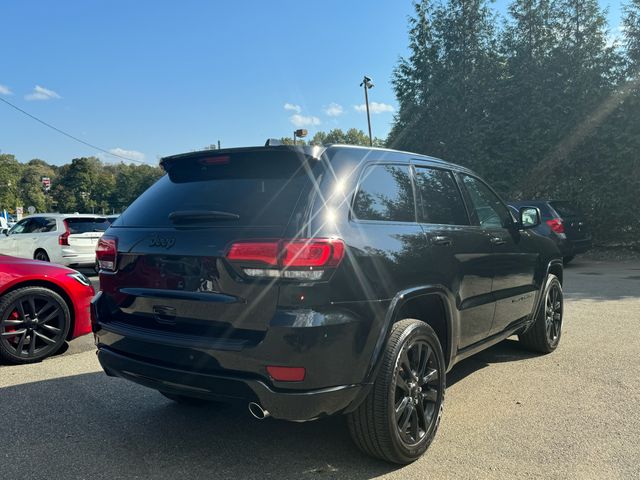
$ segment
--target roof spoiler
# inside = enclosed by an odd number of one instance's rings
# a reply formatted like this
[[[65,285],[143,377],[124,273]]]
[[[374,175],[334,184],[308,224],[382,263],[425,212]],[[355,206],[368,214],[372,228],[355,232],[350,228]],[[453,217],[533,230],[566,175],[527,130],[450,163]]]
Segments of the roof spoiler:
[[[190,161],[204,159],[211,159],[244,153],[251,154],[257,154],[261,152],[284,152],[301,154],[309,160],[319,161],[326,148],[323,146],[298,146],[278,144],[274,143],[280,141],[273,139],[269,139],[264,147],[244,147],[215,150],[207,150],[191,152],[163,157],[160,161],[160,166],[166,171],[173,165],[177,164],[183,161]]]

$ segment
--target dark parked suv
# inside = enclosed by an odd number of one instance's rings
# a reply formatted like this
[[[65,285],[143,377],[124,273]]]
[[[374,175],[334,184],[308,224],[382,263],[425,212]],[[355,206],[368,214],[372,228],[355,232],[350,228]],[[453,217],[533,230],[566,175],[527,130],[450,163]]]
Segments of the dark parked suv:
[[[92,318],[100,362],[106,372],[150,387],[181,403],[230,398],[247,402],[255,417],[307,421],[334,414],[346,414],[352,438],[363,451],[391,462],[406,463],[417,459],[433,440],[442,410],[446,373],[455,363],[516,333],[528,348],[551,353],[559,343],[562,321],[562,259],[554,243],[531,230],[541,221],[538,209],[522,207],[516,220],[491,188],[471,171],[434,158],[390,150],[333,145],[325,147],[270,146],[191,153],[164,158],[161,163],[167,174],[135,201],[111,226],[98,245],[101,290],[92,302]]]

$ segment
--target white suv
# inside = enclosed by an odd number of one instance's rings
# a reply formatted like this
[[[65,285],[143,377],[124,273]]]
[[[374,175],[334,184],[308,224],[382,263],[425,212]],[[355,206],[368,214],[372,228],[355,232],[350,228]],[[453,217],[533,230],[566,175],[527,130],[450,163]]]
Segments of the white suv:
[[[110,224],[106,217],[86,214],[59,214],[38,214],[27,217],[18,222],[8,231],[0,235],[0,253],[20,257],[52,262],[68,266],[94,266],[96,261],[95,256],[95,250],[98,240]]]

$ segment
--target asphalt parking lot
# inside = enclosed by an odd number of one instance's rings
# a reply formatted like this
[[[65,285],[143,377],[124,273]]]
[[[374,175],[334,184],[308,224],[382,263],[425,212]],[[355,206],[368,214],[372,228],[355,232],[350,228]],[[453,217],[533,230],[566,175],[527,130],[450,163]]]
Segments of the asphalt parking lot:
[[[408,479],[543,478],[609,479],[640,478],[640,262],[589,262],[578,259],[565,270],[565,320],[560,349],[548,356],[536,356],[521,349],[513,338],[457,365],[448,375],[448,391],[440,430],[427,454],[414,464],[400,468],[365,457],[352,445],[342,417],[302,424],[271,420],[258,421],[249,416],[246,407],[180,407],[157,393],[125,381],[106,377],[97,364],[90,335],[72,342],[66,352],[37,365],[0,367],[0,478],[50,479],[117,478],[235,478],[239,479],[292,478]]]

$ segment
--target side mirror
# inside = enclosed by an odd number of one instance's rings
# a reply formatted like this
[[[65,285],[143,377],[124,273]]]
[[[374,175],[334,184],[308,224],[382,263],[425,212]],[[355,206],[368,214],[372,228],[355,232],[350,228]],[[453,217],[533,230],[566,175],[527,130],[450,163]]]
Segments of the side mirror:
[[[530,229],[535,227],[541,224],[541,214],[539,209],[535,207],[521,207],[519,210],[519,229]]]
[[[0,234],[1,233],[7,236],[9,235],[9,229],[7,228],[3,228],[0,230]]]

